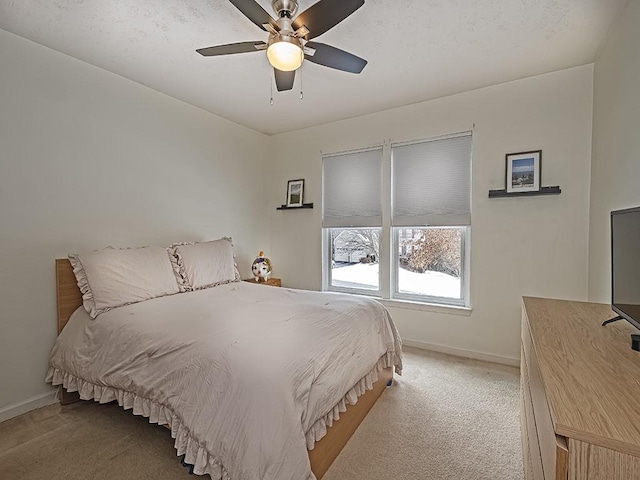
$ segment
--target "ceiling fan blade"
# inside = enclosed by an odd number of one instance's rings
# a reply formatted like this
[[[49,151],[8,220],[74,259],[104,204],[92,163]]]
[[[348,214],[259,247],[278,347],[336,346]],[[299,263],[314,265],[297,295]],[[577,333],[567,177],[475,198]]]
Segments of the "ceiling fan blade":
[[[276,21],[254,0],[229,0],[233,5],[241,11],[244,15],[261,29],[267,31],[263,24],[270,24],[275,27],[278,28]]]
[[[277,89],[279,92],[283,91],[292,90],[294,85],[295,77],[295,70],[287,72],[279,70],[274,68],[275,78]]]
[[[314,42],[309,42],[305,45],[316,51],[313,55],[308,54],[304,55],[306,59],[314,63],[342,71],[360,74],[368,62],[361,58],[340,49],[322,43]]]
[[[317,37],[324,33],[345,19],[364,4],[364,0],[320,0],[309,8],[296,17],[293,23],[294,31],[305,25],[309,29],[310,33],[304,37],[308,40]]]
[[[255,52],[266,49],[266,43],[261,41],[256,41],[254,42],[244,42],[222,45],[197,49],[196,52],[204,56],[216,56],[233,54]]]

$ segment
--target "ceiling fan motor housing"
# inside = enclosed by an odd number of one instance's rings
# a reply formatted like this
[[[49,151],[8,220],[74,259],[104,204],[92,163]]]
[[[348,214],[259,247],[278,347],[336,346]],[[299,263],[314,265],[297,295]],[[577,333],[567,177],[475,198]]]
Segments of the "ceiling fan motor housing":
[[[296,37],[289,35],[278,34],[276,35],[271,35],[267,43],[268,47],[275,43],[280,42],[290,43],[296,46],[302,50],[303,46],[301,40]]]
[[[298,0],[272,0],[272,7],[279,18],[287,17],[288,18],[292,18],[298,10]]]

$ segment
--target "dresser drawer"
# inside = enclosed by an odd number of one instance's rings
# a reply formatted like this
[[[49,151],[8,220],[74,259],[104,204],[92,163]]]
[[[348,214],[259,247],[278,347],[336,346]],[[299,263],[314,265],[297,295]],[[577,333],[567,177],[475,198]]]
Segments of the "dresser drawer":
[[[523,311],[522,328],[522,352],[526,371],[523,378],[529,384],[527,389],[530,393],[535,425],[544,475],[544,480],[567,480],[567,465],[568,459],[566,439],[556,435],[538,362],[532,342],[528,320]]]
[[[522,347],[521,357],[521,431],[523,450],[523,463],[525,480],[544,480],[542,461],[540,453],[539,444],[534,416],[530,390],[529,389],[530,383],[528,377],[528,369],[524,353],[524,349]]]

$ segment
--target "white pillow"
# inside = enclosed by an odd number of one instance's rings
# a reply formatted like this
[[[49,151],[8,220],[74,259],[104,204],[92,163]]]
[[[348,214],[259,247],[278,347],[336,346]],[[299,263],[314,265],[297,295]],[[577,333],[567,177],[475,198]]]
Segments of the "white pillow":
[[[148,247],[125,249],[115,249],[110,247],[97,251],[69,255],[76,279],[83,297],[83,305],[92,318],[96,318],[99,314],[114,308],[158,297],[180,292],[167,249],[160,247]]]
[[[220,239],[208,242],[175,244],[170,248],[175,258],[179,272],[183,279],[183,284],[186,290],[198,290],[241,280],[234,259],[232,240],[228,236]]]

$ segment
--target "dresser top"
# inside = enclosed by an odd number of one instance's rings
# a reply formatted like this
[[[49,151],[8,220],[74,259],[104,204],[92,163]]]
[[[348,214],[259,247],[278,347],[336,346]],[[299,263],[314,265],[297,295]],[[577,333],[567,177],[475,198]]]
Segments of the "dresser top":
[[[602,327],[601,322],[615,316],[609,305],[528,297],[524,297],[523,302],[552,417],[557,434],[640,456],[640,352],[631,350],[630,334],[640,332],[624,320]]]

